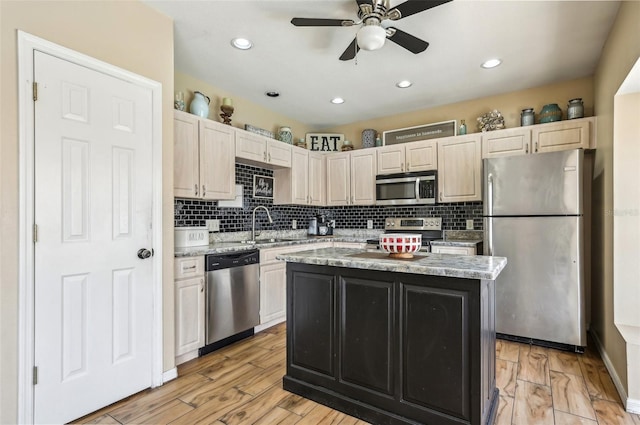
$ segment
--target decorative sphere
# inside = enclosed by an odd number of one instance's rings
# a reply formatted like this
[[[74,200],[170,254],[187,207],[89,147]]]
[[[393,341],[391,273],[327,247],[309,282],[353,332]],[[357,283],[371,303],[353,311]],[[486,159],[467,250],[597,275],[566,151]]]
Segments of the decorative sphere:
[[[380,49],[384,45],[386,38],[386,32],[384,28],[380,26],[376,25],[367,25],[359,30],[356,37],[358,46],[362,49],[368,51]]]

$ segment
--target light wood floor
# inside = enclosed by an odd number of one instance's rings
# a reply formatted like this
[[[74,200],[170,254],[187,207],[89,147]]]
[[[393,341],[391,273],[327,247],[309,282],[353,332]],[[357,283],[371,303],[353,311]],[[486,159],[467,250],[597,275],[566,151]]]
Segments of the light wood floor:
[[[281,379],[285,372],[285,324],[276,326],[231,346],[179,366],[178,378],[158,388],[144,391],[74,422],[80,424],[206,424],[223,425],[246,424],[300,424],[365,425],[362,421],[290,393],[282,389]],[[626,413],[603,363],[595,350],[591,347],[582,355],[498,340],[497,345],[497,382],[500,392],[500,402],[496,424],[536,425],[541,424],[576,425],[640,425],[640,416]]]

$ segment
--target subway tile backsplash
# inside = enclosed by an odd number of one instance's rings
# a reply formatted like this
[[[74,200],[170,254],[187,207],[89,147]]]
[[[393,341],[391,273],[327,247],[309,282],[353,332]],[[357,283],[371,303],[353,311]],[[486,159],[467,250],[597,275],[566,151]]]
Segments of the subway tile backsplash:
[[[220,208],[217,201],[210,201],[176,198],[174,202],[174,221],[175,227],[205,226],[205,219],[220,219],[220,232],[230,232],[245,231],[251,229],[252,211],[257,205],[264,205],[270,210],[274,223],[270,225],[263,210],[258,210],[256,217],[256,228],[268,230],[284,230],[291,229],[292,220],[297,220],[298,229],[307,229],[309,218],[319,214],[325,214],[328,220],[335,219],[337,228],[362,229],[366,228],[367,220],[373,220],[375,229],[382,229],[385,217],[419,217],[440,216],[443,220],[442,225],[444,230],[465,230],[467,219],[474,219],[474,229],[482,229],[482,202],[449,203],[432,206],[353,206],[331,207],[313,207],[293,205],[274,205],[270,199],[252,198],[253,175],[273,176],[272,170],[236,163],[236,184],[243,184],[244,200],[242,208]]]

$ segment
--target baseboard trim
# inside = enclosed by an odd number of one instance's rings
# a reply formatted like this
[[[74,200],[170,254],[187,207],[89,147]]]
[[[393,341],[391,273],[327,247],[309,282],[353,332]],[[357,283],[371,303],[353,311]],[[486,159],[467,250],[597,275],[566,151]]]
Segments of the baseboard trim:
[[[178,376],[178,371],[176,367],[173,368],[164,372],[162,376],[163,380],[163,384],[177,378]]]
[[[275,319],[269,322],[259,325],[254,328],[255,332],[256,333],[260,332],[271,327],[284,322],[286,321],[286,317],[280,317],[282,318]]]
[[[612,363],[605,350],[603,345],[599,339],[597,333],[591,332],[593,338],[597,349],[604,363],[606,368],[609,373],[616,388],[626,410],[631,412],[630,407],[630,402],[633,406],[633,404],[637,403],[636,407],[637,411],[640,411],[640,401],[632,400],[628,399],[626,391]]]
[[[629,398],[627,401],[626,408],[627,412],[640,415],[640,400],[633,399]]]

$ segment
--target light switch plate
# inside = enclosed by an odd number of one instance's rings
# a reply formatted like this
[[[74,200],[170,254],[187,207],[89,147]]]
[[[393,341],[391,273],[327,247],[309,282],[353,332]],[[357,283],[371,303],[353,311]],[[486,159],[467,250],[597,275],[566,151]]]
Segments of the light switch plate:
[[[207,227],[209,231],[213,232],[217,232],[220,231],[220,220],[218,219],[213,219],[209,220],[206,220],[205,222]]]
[[[292,220],[292,224],[291,226],[293,230],[296,230],[297,228],[297,220]]]
[[[367,220],[367,229],[373,229],[373,220]]]
[[[467,219],[466,222],[466,230],[473,230],[474,228],[474,224],[473,219]]]

